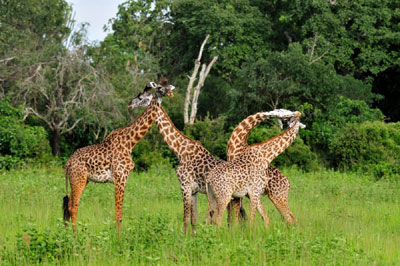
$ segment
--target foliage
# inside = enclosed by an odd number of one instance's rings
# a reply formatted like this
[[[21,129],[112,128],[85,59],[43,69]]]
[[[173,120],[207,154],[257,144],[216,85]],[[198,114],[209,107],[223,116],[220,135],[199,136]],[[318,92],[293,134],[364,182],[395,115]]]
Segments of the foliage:
[[[47,139],[47,133],[43,127],[39,126],[33,126],[25,125],[22,121],[22,114],[21,109],[16,109],[11,106],[8,101],[4,100],[0,102],[0,168],[13,168],[19,165],[24,160],[31,158],[36,158],[37,160],[45,158],[47,159],[50,149],[49,143]]]
[[[2,33],[0,37],[0,69],[3,93],[11,91],[14,91],[19,82],[28,78],[34,73],[40,63],[45,63],[53,57],[57,56],[60,51],[59,44],[65,40],[65,37],[70,35],[72,30],[68,22],[70,22],[72,11],[68,3],[63,0],[50,0],[16,1],[2,0],[0,6],[0,30]]]
[[[352,99],[358,99],[370,102],[374,97],[369,86],[349,76],[341,76],[336,73],[333,67],[320,61],[310,63],[308,55],[303,54],[301,46],[297,43],[292,43],[287,51],[269,53],[267,57],[260,59],[246,62],[238,73],[237,81],[231,94],[233,104],[231,113],[243,113],[249,115],[264,109],[291,108],[297,109],[305,102],[311,103],[320,109],[325,110],[330,107],[338,95],[342,95]]]
[[[221,116],[216,119],[212,120],[208,116],[203,120],[198,120],[192,125],[187,125],[184,130],[183,133],[190,138],[197,140],[212,154],[222,159],[226,159],[226,148],[227,138],[225,137],[224,130],[225,123],[226,117]]]
[[[334,139],[329,147],[331,153],[337,166],[342,169],[361,170],[371,172],[378,178],[387,177],[391,177],[400,173],[400,127],[399,123],[392,123],[386,124],[382,122],[376,121],[374,122],[366,122],[359,124],[349,123],[334,135]]]
[[[340,131],[348,123],[362,123],[368,121],[384,121],[384,116],[380,110],[371,108],[363,101],[359,100],[352,100],[342,96],[339,96],[326,113],[323,112],[318,108],[307,103],[303,105],[304,120],[311,125],[309,130],[307,127],[304,131],[306,136],[307,141],[313,145],[316,145],[323,149],[327,149],[331,142],[336,132]]]
[[[170,156],[165,156],[162,151],[165,150],[164,145],[154,145],[155,143],[149,140],[148,137],[141,140],[135,147],[132,153],[133,160],[135,164],[135,170],[139,171],[148,170],[152,166],[156,166],[162,164],[167,166],[172,158],[169,157],[174,156],[174,154],[166,152]]]
[[[215,2],[210,0],[206,1],[185,0],[185,1],[174,1],[171,6],[171,19],[172,23],[169,54],[170,58],[166,58],[175,68],[179,67],[179,70],[185,72],[189,70],[203,39],[207,34],[211,35],[208,43],[211,48],[205,52],[205,58],[218,55],[219,59],[215,66],[226,76],[230,76],[231,72],[237,70],[241,63],[251,55],[258,56],[262,56],[269,44],[265,41],[269,34],[269,22],[260,11],[247,0]],[[185,38],[185,43],[180,41]]]

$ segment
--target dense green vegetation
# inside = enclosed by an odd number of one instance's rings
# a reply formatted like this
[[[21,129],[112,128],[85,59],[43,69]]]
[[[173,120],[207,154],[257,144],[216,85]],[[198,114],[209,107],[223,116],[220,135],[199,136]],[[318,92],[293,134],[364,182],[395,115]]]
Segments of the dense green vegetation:
[[[37,158],[40,162],[51,161],[46,143],[50,143],[52,155],[65,161],[77,148],[99,142],[113,129],[125,126],[143,110],[126,110],[127,100],[133,97],[160,72],[168,74],[170,82],[177,87],[175,98],[164,101],[163,105],[177,127],[189,136],[199,140],[216,156],[224,159],[226,141],[235,125],[248,115],[258,112],[281,108],[301,111],[307,128],[301,131],[297,142],[273,164],[280,166],[296,165],[307,171],[325,167],[373,173],[377,178],[398,176],[400,171],[399,148],[399,110],[397,102],[400,96],[397,78],[400,74],[399,54],[400,48],[400,3],[392,0],[378,2],[370,0],[361,2],[331,1],[239,1],[149,0],[127,1],[119,6],[118,12],[108,25],[113,31],[101,43],[89,43],[86,37],[86,24],[75,26],[72,9],[65,0],[21,1],[3,1],[0,8],[0,98],[2,107],[0,168],[18,167]],[[201,44],[207,33],[211,35],[204,50],[202,61],[206,62],[216,55],[220,56],[207,78],[199,98],[197,119],[194,125],[183,125],[183,107],[187,83]],[[146,169],[155,162],[164,160],[176,165],[176,159],[158,134],[154,127],[133,152],[138,170]],[[250,141],[258,142],[279,132],[274,123],[270,122],[256,128]],[[380,136],[370,135],[371,130]],[[32,145],[26,146],[28,140]]]
[[[385,180],[375,181],[372,176],[339,173],[331,171],[321,171],[307,173],[294,169],[282,169],[291,182],[290,207],[298,221],[296,225],[288,227],[267,197],[261,197],[272,224],[266,230],[258,213],[253,230],[246,225],[228,228],[224,218],[224,225],[220,228],[205,225],[205,216],[207,208],[207,198],[202,194],[199,199],[199,223],[197,236],[182,234],[182,216],[183,210],[179,184],[173,169],[165,166],[152,167],[149,171],[131,175],[127,186],[121,236],[116,232],[114,218],[114,190],[111,184],[88,184],[83,194],[78,215],[78,232],[73,234],[71,228],[65,229],[62,222],[62,198],[65,192],[63,172],[62,168],[49,168],[7,171],[0,173],[0,265],[18,265],[42,263],[46,265],[147,265],[151,264],[168,265],[172,264],[187,265],[378,265],[398,265],[400,257],[400,233],[399,229],[400,217],[399,184]],[[248,199],[244,205],[248,211]]]
[[[98,43],[91,43],[86,39],[87,24],[75,25],[72,7],[64,0],[0,0],[0,264],[97,265],[199,264],[204,265],[394,265],[400,262],[400,206],[399,202],[400,186],[400,2],[395,0],[334,1],[201,0],[129,0],[120,5],[117,13],[107,26],[114,31]],[[290,204],[299,222],[290,228],[285,225],[267,197],[262,198],[273,223],[266,229],[259,218],[251,230],[248,225],[218,228],[205,225],[206,196],[200,196],[198,236],[185,236],[182,232],[182,207],[181,194],[174,169],[178,162],[154,125],[132,152],[136,167],[129,180],[124,205],[123,228],[120,237],[116,233],[114,219],[114,190],[112,185],[89,185],[83,194],[78,215],[79,229],[77,235],[63,228],[61,203],[65,188],[62,165],[77,148],[98,143],[114,129],[122,127],[134,120],[143,110],[127,110],[127,103],[150,81],[154,81],[158,73],[168,74],[170,83],[176,87],[174,98],[164,100],[163,105],[174,124],[186,135],[201,142],[212,154],[225,159],[227,141],[236,124],[250,114],[280,108],[301,111],[305,129],[301,129],[297,140],[272,163],[282,168],[291,182]],[[202,62],[209,62],[215,55],[220,56],[208,75],[200,94],[195,124],[184,125],[183,109],[187,84],[202,42],[208,33],[210,37],[203,53]],[[249,136],[249,144],[261,142],[282,132],[274,119],[256,127]]]

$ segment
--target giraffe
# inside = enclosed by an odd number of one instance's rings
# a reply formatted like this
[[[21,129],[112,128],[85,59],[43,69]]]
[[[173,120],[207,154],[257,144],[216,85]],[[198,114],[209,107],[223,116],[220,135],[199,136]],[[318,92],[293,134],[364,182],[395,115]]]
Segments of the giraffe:
[[[269,224],[269,218],[265,212],[259,197],[265,193],[265,189],[271,177],[265,175],[265,172],[270,162],[287,148],[294,140],[298,132],[300,125],[300,112],[290,112],[292,117],[289,122],[289,128],[284,132],[273,138],[258,144],[251,145],[238,157],[234,161],[221,163],[209,172],[207,176],[207,192],[209,203],[209,210],[216,210],[216,214],[212,218],[217,225],[221,225],[223,212],[231,200],[231,196],[241,198],[248,194],[250,201],[250,225],[253,224],[256,210],[258,210],[264,221],[267,227]]]
[[[289,209],[288,196],[290,188],[290,182],[279,169],[269,166],[266,170],[265,174],[268,180],[265,190],[269,198],[288,224],[292,224],[297,221],[295,217]],[[247,140],[250,133],[253,128],[270,116],[264,115],[266,114],[261,112],[249,116],[239,123],[237,127],[233,131],[227,143],[227,161],[233,161],[242,154],[248,148]],[[239,210],[242,205],[242,198],[234,198],[228,205],[228,220],[232,223],[232,212],[238,220]]]
[[[208,172],[217,165],[223,162],[223,160],[217,158],[211,154],[208,150],[203,147],[199,141],[193,140],[186,136],[177,129],[163,108],[159,106],[156,120],[155,121],[158,128],[164,140],[172,151],[178,157],[179,165],[176,172],[180,185],[182,194],[184,209],[184,216],[183,220],[184,224],[184,233],[187,234],[189,222],[191,220],[192,233],[196,235],[197,213],[197,193],[206,193],[205,178]],[[244,209],[242,209],[241,214],[244,214]]]
[[[168,84],[168,80],[163,78],[158,85],[152,81],[145,89],[143,93],[139,93],[130,103],[130,107],[147,106],[141,115],[133,122],[124,128],[120,128],[115,130],[100,143],[78,149],[68,160],[65,166],[66,196],[63,201],[64,217],[64,221],[72,220],[73,231],[76,232],[76,219],[81,195],[87,184],[90,181],[98,183],[113,183],[115,187],[115,215],[117,228],[120,232],[120,224],[122,220],[122,208],[125,189],[127,180],[130,173],[134,168],[134,163],[131,158],[131,153],[133,148],[148,131],[156,117],[158,108],[161,104],[161,98],[167,95],[173,97],[172,91],[174,87]],[[156,86],[156,92],[153,96],[149,91]],[[68,197],[68,180],[71,188],[70,198]]]

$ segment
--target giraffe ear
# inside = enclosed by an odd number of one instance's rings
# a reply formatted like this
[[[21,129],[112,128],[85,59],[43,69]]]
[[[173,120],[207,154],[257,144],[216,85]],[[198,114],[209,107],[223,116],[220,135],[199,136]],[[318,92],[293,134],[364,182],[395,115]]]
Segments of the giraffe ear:
[[[160,84],[157,84],[164,87],[168,86],[168,79],[166,75],[157,74],[158,82]]]

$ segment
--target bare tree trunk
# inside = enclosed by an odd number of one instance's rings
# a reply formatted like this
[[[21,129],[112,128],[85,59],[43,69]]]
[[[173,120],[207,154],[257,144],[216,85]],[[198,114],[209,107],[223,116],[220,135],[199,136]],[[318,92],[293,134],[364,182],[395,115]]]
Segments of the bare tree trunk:
[[[200,92],[201,88],[204,86],[204,82],[211,68],[218,58],[218,56],[215,56],[208,66],[206,68],[206,64],[203,64],[202,69],[200,73],[198,83],[195,89],[193,98],[192,103],[191,115],[190,117],[189,124],[193,124],[196,117],[197,111],[197,107],[198,99]]]
[[[194,70],[192,74],[189,78],[189,81],[187,89],[184,107],[184,124],[193,124],[197,113],[197,107],[198,99],[200,91],[204,84],[204,82],[212,66],[218,58],[216,55],[207,67],[206,64],[203,64],[202,69],[199,74],[199,77],[197,85],[194,90],[193,98],[191,104],[190,120],[189,117],[189,106],[191,99],[191,93],[193,89],[193,85],[200,67],[200,62],[202,55],[203,50],[206,43],[210,35],[207,35],[202,44],[199,53],[198,57],[195,61],[195,65]]]
[[[189,121],[189,106],[191,99],[191,94],[193,87],[194,82],[196,79],[197,74],[200,66],[200,62],[202,55],[203,50],[206,43],[210,35],[207,35],[202,44],[200,49],[198,57],[195,61],[195,65],[194,70],[191,76],[190,78],[189,76],[189,81],[187,89],[185,101],[184,106],[184,124],[187,124]]]

